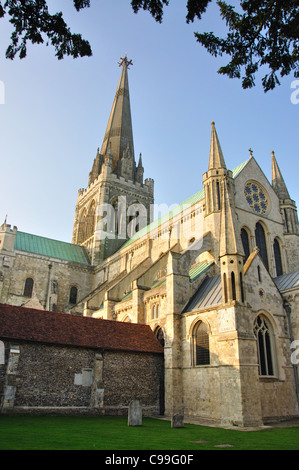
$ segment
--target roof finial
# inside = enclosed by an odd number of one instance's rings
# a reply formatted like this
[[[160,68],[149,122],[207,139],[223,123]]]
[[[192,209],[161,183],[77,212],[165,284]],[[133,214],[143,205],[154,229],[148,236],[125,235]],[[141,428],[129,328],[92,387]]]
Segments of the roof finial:
[[[250,153],[250,157],[253,157],[253,151],[250,147],[248,150]]]
[[[129,66],[132,65],[133,65],[133,61],[128,59],[126,54],[125,56],[120,58],[120,62],[118,62],[118,64],[121,68],[121,66],[126,66],[129,70]]]

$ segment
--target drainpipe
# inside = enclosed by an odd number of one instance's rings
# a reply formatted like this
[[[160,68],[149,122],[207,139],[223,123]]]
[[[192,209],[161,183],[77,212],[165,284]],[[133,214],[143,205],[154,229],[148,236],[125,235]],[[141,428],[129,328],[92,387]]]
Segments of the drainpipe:
[[[290,338],[291,344],[294,340],[292,328],[291,321],[291,309],[292,311],[290,304],[286,301],[284,301],[283,306],[285,310],[287,315],[288,323]],[[299,390],[298,373],[296,364],[292,364],[293,366],[295,382],[296,391],[298,406],[299,409]]]

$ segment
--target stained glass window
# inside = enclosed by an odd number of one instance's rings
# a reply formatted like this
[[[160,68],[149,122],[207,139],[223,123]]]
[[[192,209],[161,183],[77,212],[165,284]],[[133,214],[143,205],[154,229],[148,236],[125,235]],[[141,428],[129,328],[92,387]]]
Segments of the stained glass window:
[[[249,256],[250,252],[249,237],[247,231],[244,229],[242,229],[241,232],[241,238],[244,252],[245,256],[244,259],[244,263],[245,263]]]
[[[259,249],[259,252],[267,270],[269,270],[268,258],[266,242],[266,238],[264,230],[261,224],[257,222],[255,232],[256,244]]]
[[[279,276],[283,274],[282,263],[281,252],[279,243],[277,239],[274,240],[274,246],[273,244],[275,262],[276,270],[276,275]]]
[[[246,183],[245,190],[244,189],[246,200],[250,207],[257,213],[261,214],[265,213],[268,209],[268,201],[266,193],[262,186],[255,182],[250,182],[250,181]]]
[[[256,337],[257,341],[258,362],[259,366],[259,375],[268,376],[274,376],[273,346],[273,334],[269,322],[263,315],[259,315],[256,319],[254,323],[254,333]]]
[[[207,327],[203,322],[200,322],[194,327],[193,338],[194,365],[205,365],[210,364],[209,338]]]

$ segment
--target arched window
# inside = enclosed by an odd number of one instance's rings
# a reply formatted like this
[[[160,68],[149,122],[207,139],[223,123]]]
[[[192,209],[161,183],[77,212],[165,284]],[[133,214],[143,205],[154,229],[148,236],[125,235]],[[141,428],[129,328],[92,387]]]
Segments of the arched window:
[[[158,303],[156,306],[156,318],[159,318],[160,314],[160,307]]]
[[[159,304],[155,303],[152,307],[151,313],[151,317],[152,319],[159,318],[160,313],[159,315],[160,308]]]
[[[236,286],[235,275],[233,271],[231,274],[231,283],[232,295],[232,299],[235,300],[236,300]]]
[[[86,238],[86,227],[87,211],[85,207],[84,209],[80,216],[79,223],[78,232],[77,243],[79,244],[84,242]]]
[[[24,290],[24,294],[23,295],[30,298],[32,297],[34,282],[32,278],[27,278],[25,282]]]
[[[226,273],[224,273],[223,276],[224,293],[224,299],[226,304],[228,301],[227,286],[227,282]]]
[[[261,269],[259,265],[257,266],[258,278],[259,282],[262,282],[261,271]]]
[[[193,332],[193,363],[195,366],[200,365],[205,365],[210,364],[209,339],[209,336],[207,326],[202,322],[198,322],[195,326]]]
[[[109,227],[110,227],[109,231],[115,235],[118,235],[120,230],[119,217],[120,216],[119,211],[118,199],[115,199],[112,203],[112,209],[113,209],[110,216]]]
[[[216,184],[217,194],[217,205],[218,210],[221,210],[221,203],[220,188],[220,184],[218,180]]]
[[[155,334],[162,347],[164,347],[165,342],[164,337],[164,333],[161,327],[158,327],[155,332]]]
[[[72,286],[70,290],[69,303],[74,305],[78,302],[77,301],[78,290],[76,286]]]
[[[57,294],[58,290],[58,282],[56,280],[52,280],[51,287],[51,293],[56,294]]]
[[[250,254],[250,248],[248,232],[243,228],[242,228],[241,233],[241,237],[244,253],[245,255],[244,260],[244,264],[248,258]]]
[[[255,320],[254,325],[254,333],[257,340],[258,363],[259,367],[259,375],[266,376],[273,376],[275,372],[274,361],[274,336],[272,328],[270,323],[268,319],[263,315],[259,315]]]
[[[244,304],[245,301],[244,288],[243,277],[242,272],[240,272],[239,275],[240,285],[241,295],[241,299]]]
[[[155,311],[156,313],[156,306],[155,303],[152,307],[151,316],[152,319],[154,319],[156,314]]]
[[[282,263],[281,253],[279,241],[278,242],[277,237],[274,241],[273,250],[274,248],[274,255],[276,271],[276,275],[279,276],[283,274]]]
[[[91,237],[94,233],[95,227],[95,209],[96,211],[95,201],[92,201],[92,202],[89,208],[88,214],[86,215],[85,224],[86,224],[85,229],[85,239],[87,239]]]
[[[255,232],[256,244],[259,249],[259,252],[267,270],[269,270],[268,258],[266,240],[265,232],[261,224],[257,222]]]

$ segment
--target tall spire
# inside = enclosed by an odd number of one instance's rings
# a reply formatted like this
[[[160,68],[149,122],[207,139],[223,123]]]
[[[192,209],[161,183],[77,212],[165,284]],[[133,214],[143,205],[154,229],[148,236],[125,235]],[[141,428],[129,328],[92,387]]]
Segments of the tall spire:
[[[274,151],[272,151],[272,186],[274,190],[279,198],[280,199],[290,199],[290,196],[283,178],[279,167],[275,156]]]
[[[212,127],[211,132],[210,156],[209,159],[209,170],[215,169],[219,169],[221,168],[226,169],[226,165],[224,159],[222,151],[218,137],[215,127],[215,123],[213,121],[211,124]]]
[[[134,156],[134,151],[133,136],[131,114],[129,90],[128,77],[127,71],[132,62],[126,56],[120,59],[119,65],[122,69],[121,75],[114,100],[100,153],[105,156],[111,145],[111,151],[113,158],[113,172],[117,167],[118,163],[123,156],[124,152],[129,150],[133,158]]]

